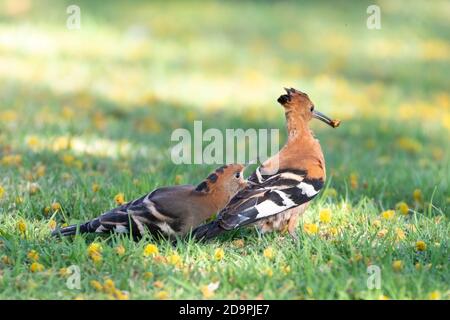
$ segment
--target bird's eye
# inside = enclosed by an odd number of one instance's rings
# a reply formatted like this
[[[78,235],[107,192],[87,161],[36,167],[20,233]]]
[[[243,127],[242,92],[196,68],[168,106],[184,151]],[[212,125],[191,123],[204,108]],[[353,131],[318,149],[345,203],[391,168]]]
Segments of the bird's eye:
[[[311,112],[315,111],[314,110],[314,105],[312,105],[310,109]]]
[[[237,172],[236,174],[235,172],[235,178],[240,178],[241,174],[241,172]]]

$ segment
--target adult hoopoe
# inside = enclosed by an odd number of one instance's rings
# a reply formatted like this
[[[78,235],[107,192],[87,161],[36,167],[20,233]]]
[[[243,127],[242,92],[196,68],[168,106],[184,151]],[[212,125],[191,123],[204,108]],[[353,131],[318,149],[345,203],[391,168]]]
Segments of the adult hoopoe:
[[[80,225],[73,225],[55,231],[51,234],[66,236],[81,233],[108,233],[112,232],[123,233],[131,233],[135,239],[142,237],[147,231],[154,235],[173,236],[180,236],[184,235],[222,209],[236,193],[244,188],[247,182],[243,177],[244,166],[239,164],[232,164],[219,167],[197,186],[188,185],[165,187],[157,189],[142,197],[111,210],[92,220]]]
[[[314,137],[307,124],[312,118],[316,118],[335,128],[341,123],[337,120],[332,120],[314,109],[314,105],[306,94],[292,88],[286,90],[287,94],[280,96],[277,101],[284,107],[288,134],[288,140],[279,153],[265,161],[248,179],[248,186],[237,194],[219,214],[216,220],[196,228],[193,232],[194,237],[198,239],[210,239],[226,231],[249,225],[256,225],[262,233],[277,230],[286,230],[296,239],[295,229],[298,218],[305,210],[309,203],[319,192],[323,186],[326,177],[324,157],[319,142]]]

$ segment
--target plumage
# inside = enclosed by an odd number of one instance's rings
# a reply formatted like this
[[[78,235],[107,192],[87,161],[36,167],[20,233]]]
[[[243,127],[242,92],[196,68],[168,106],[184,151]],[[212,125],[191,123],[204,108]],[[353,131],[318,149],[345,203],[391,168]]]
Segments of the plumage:
[[[52,235],[60,235],[64,236],[76,234],[77,230],[81,233],[131,233],[133,237],[140,238],[147,232],[168,237],[184,235],[224,207],[234,195],[246,185],[243,175],[244,166],[239,164],[233,164],[219,168],[197,186],[190,185],[163,187],[155,190],[146,195],[111,210],[94,219],[80,225],[74,225],[54,231]]]
[[[196,238],[203,239],[212,238],[226,231],[249,225],[255,225],[263,232],[288,229],[289,233],[295,238],[295,229],[298,218],[306,209],[308,204],[322,189],[326,177],[324,157],[319,142],[314,137],[307,124],[314,116],[334,127],[339,126],[339,121],[330,119],[324,115],[314,110],[314,106],[306,94],[292,88],[287,90],[287,94],[281,96],[278,100],[285,110],[288,134],[288,141],[278,154],[270,158],[254,171],[248,180],[248,186],[237,194],[219,214],[216,220],[195,229],[193,233]]]

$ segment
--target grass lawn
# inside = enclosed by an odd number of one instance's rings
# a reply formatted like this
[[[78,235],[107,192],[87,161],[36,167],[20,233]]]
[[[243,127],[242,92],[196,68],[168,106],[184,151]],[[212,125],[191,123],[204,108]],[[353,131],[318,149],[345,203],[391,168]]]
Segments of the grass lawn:
[[[80,1],[82,27],[78,30],[66,29],[66,8],[72,1],[0,1],[0,140],[0,299],[258,299],[449,299],[449,226],[450,36],[449,1],[413,1],[376,1],[381,8],[382,30],[368,30],[366,8],[374,1],[337,1],[331,6],[321,2],[190,2],[136,1],[132,3]],[[115,196],[121,194],[129,201],[160,186],[200,182],[216,165],[174,165],[170,159],[171,133],[176,128],[192,129],[194,120],[202,120],[204,131],[208,128],[280,128],[280,146],[285,140],[283,109],[275,102],[285,85],[307,92],[319,110],[342,121],[341,127],[334,130],[315,120],[311,125],[322,146],[327,163],[327,186],[314,201],[298,226],[299,242],[295,242],[286,234],[269,234],[259,237],[253,228],[237,230],[206,244],[180,240],[175,247],[163,240],[145,239],[137,243],[123,236],[100,237],[80,236],[60,240],[49,237],[53,227],[85,221],[115,206]],[[380,289],[367,287],[368,265],[380,270]],[[68,288],[67,281],[73,278],[69,266],[80,268],[80,289]]]

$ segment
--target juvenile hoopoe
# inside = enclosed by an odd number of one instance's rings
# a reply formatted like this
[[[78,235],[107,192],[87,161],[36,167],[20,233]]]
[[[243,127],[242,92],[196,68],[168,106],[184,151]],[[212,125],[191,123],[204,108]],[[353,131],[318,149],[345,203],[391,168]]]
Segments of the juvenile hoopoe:
[[[243,176],[244,165],[232,164],[219,167],[197,186],[187,185],[165,187],[157,189],[142,197],[111,210],[94,219],[80,225],[72,225],[55,231],[51,234],[66,236],[81,233],[131,233],[134,238],[141,238],[147,231],[153,235],[174,236],[183,236],[212,216],[223,208],[237,192],[243,189],[247,183]]]
[[[288,139],[286,143],[279,153],[265,161],[248,179],[248,186],[237,194],[219,214],[216,220],[195,229],[192,234],[198,239],[210,239],[226,231],[249,225],[256,225],[261,232],[286,230],[296,239],[295,229],[297,224],[298,217],[305,211],[308,204],[319,192],[323,186],[326,177],[324,157],[319,142],[314,137],[307,123],[314,117],[335,128],[341,123],[337,120],[332,120],[314,109],[314,105],[306,94],[292,88],[286,90],[287,94],[279,96],[278,101],[284,108],[287,125]]]

